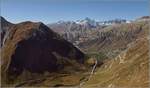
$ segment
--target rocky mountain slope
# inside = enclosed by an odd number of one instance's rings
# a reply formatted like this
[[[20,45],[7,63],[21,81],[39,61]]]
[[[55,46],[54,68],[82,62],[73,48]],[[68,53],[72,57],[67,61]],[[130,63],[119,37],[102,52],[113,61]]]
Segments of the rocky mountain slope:
[[[64,37],[66,39],[76,45],[80,42],[81,42],[85,41],[82,39],[86,39],[85,40],[90,36],[90,37],[92,36],[93,38],[97,37],[95,34],[95,36],[91,34],[95,31],[97,31],[107,26],[112,25],[126,23],[126,20],[118,19],[112,20],[101,22],[93,20],[87,17],[86,18],[82,20],[72,21],[60,21],[56,23],[50,24],[48,24],[49,27],[53,29],[53,31],[57,32],[58,33]]]
[[[112,29],[115,30],[123,30],[127,32],[129,31],[128,35],[125,37],[126,39],[119,37],[124,41],[118,41],[120,40],[115,41],[115,42],[118,47],[114,47],[116,48],[124,47],[124,44],[126,44],[125,48],[113,57],[108,57],[111,59],[104,60],[103,65],[99,67],[97,67],[97,69],[90,79],[89,77],[89,79],[83,84],[82,83],[82,88],[99,88],[103,87],[110,88],[115,88],[126,87],[131,88],[135,87],[144,88],[149,88],[150,81],[149,80],[149,43],[150,39],[149,32],[149,22],[150,22],[149,18],[147,19],[143,18],[146,20],[141,19],[141,21],[135,21],[134,23],[130,24],[119,25],[119,26],[118,29]],[[113,43],[109,43],[109,48],[113,49],[112,48]],[[104,31],[108,32],[113,30],[110,28]],[[126,42],[130,39],[132,40],[130,42]],[[114,33],[117,35],[120,35],[116,33]],[[119,27],[120,27],[122,28],[119,29]],[[112,35],[111,38],[113,39]],[[122,34],[122,32],[119,33]],[[138,28],[139,25],[139,30]],[[109,42],[105,43],[106,44]],[[105,46],[104,44],[103,47]],[[100,59],[102,58],[97,58]],[[131,26],[132,24],[132,28]],[[120,44],[121,42],[121,46]]]
[[[149,86],[150,81],[149,80],[149,43],[150,37],[147,36],[136,39],[133,43],[128,44],[129,47],[116,57],[111,59],[110,61],[106,61],[100,68],[97,68],[97,70],[93,76],[86,82],[84,84],[82,87],[85,88],[98,88],[102,87],[111,88],[117,88],[124,87],[131,88],[135,87],[142,88],[148,88]]]
[[[53,29],[53,31],[57,32],[58,33],[67,40],[75,44],[76,44],[76,41],[79,41],[81,37],[87,37],[91,31],[95,29],[96,28],[87,23],[83,24],[81,24],[71,21],[67,21],[69,22],[60,22],[48,25],[49,27]],[[101,28],[101,26],[97,27],[100,28]]]
[[[106,27],[98,31],[93,32],[93,35],[97,35],[99,37],[92,38],[94,37],[90,38],[89,38],[85,41],[78,44],[79,48],[85,52],[90,53],[95,53],[99,52],[104,54],[109,57],[114,57],[122,51],[126,49],[127,48],[127,44],[128,44],[134,41],[139,37],[146,36],[144,35],[148,33],[149,24],[149,20],[145,21],[137,21],[130,23],[114,25],[112,26]]]
[[[24,81],[35,80],[42,78],[42,80],[45,76],[45,72],[49,75],[55,72],[59,73],[60,72],[67,72],[75,70],[79,70],[83,68],[84,58],[84,54],[78,49],[69,42],[62,38],[57,34],[50,29],[45,25],[42,23],[37,23],[26,21],[28,22],[24,22],[17,24],[16,24],[9,29],[9,33],[1,50],[1,60],[2,86],[7,86],[11,85],[15,86],[16,84],[24,82]],[[70,70],[65,70],[68,69]]]

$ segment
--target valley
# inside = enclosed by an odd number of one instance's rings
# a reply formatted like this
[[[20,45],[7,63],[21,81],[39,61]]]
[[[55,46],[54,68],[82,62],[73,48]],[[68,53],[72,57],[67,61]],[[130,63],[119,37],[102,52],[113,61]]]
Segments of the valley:
[[[62,22],[51,24],[46,25],[41,22],[34,22],[28,21],[15,24],[7,21],[5,18],[1,17],[1,78],[1,86],[4,87],[61,87],[94,88],[107,87],[111,88],[122,87],[138,87],[147,88],[149,85],[149,70],[148,72],[149,64],[149,34],[149,26],[150,18],[149,16],[145,16],[130,22],[123,20],[99,22],[99,23],[96,22],[87,18],[83,20],[75,22]]]

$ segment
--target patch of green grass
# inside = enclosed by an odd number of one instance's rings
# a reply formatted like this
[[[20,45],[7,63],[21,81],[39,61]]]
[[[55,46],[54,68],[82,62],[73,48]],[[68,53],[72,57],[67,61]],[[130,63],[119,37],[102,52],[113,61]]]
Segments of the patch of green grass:
[[[95,58],[99,61],[103,61],[108,58],[104,53],[98,52],[96,53],[88,53],[85,55],[85,59],[94,58]]]

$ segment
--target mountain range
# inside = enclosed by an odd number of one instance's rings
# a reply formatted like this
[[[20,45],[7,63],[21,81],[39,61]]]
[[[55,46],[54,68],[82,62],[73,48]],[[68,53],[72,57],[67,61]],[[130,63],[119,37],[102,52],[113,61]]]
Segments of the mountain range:
[[[74,43],[75,45],[78,44],[78,43],[80,39],[78,38],[86,37],[90,36],[91,32],[96,30],[96,31],[101,29],[105,27],[117,24],[120,24],[127,23],[127,21],[123,19],[118,19],[106,21],[101,21],[101,22],[93,20],[87,17],[86,18],[82,20],[72,21],[59,21],[55,23],[49,24],[48,23],[48,27],[50,27],[54,31],[58,33],[63,36],[63,37],[69,41]]]
[[[8,21],[1,17],[1,31],[1,51],[1,86],[4,87],[67,87],[94,88],[107,87],[111,88],[118,87],[149,87],[148,70],[149,59],[148,52],[149,54],[148,46],[148,42],[150,38],[149,33],[149,28],[150,16],[144,16],[142,17],[130,22],[124,20],[106,21],[104,25],[103,22],[97,22],[88,18],[83,20],[73,21],[60,21],[56,23],[46,25],[41,22],[34,22],[28,21],[15,24]]]

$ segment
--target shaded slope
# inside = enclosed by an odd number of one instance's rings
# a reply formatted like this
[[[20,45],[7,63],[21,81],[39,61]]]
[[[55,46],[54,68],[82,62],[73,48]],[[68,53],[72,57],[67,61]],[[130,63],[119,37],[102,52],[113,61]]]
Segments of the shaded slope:
[[[11,27],[9,35],[6,40],[5,46],[2,47],[2,51],[1,52],[2,56],[1,60],[2,64],[1,63],[2,73],[2,81],[6,87],[8,82],[9,84],[11,80],[12,81],[13,81],[17,79],[20,79],[20,81],[29,80],[27,79],[33,76],[32,73],[44,74],[44,72],[54,72],[63,70],[63,69],[71,64],[68,62],[74,62],[75,65],[77,63],[82,65],[84,61],[84,54],[70,43],[65,40],[42,23],[25,22],[14,25],[15,26]],[[28,72],[31,74],[30,75],[23,77],[19,75],[24,74],[22,73],[28,74],[24,72]]]

